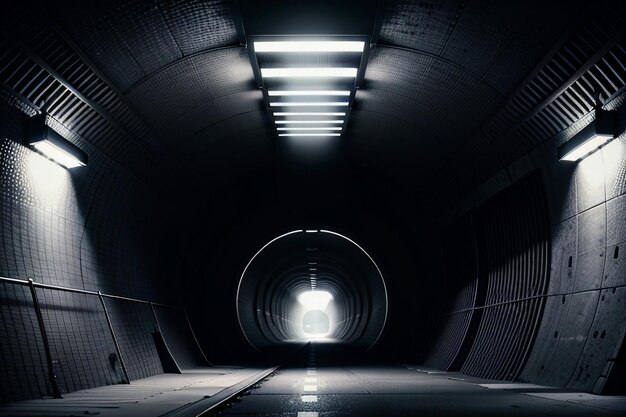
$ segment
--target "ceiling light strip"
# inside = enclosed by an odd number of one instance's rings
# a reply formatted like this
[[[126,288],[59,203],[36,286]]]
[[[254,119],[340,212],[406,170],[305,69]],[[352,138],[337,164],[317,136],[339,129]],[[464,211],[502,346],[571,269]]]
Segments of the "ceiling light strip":
[[[270,52],[293,53],[309,53],[313,52],[317,53],[332,52],[363,52],[365,43],[362,41],[259,41],[254,43],[254,51],[257,53]]]
[[[344,112],[273,112],[274,116],[344,116],[347,114]]]
[[[342,130],[342,127],[278,127],[277,130],[282,131],[314,131],[325,130],[338,131]]]
[[[338,133],[280,133],[279,136],[283,136],[288,137],[297,136],[318,137],[338,137],[342,134]]]
[[[261,68],[260,70],[263,78],[273,78],[277,77],[294,78],[330,78],[334,77],[347,78],[356,78],[358,68],[329,67],[313,68],[304,67],[306,68]]]
[[[343,124],[345,120],[278,120],[277,119],[276,124]]]
[[[324,106],[322,107],[333,106],[348,106],[350,102],[270,102],[270,107],[285,107],[289,106],[298,107],[317,107]]]
[[[267,92],[269,96],[349,96],[351,91],[347,90],[271,90]]]

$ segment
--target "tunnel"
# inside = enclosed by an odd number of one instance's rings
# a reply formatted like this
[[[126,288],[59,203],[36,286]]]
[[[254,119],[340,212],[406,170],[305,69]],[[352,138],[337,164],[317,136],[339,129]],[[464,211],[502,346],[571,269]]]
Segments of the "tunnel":
[[[297,0],[164,0],[6,1],[0,8],[0,416],[381,416],[625,416],[626,412],[626,2],[614,0]]]
[[[348,238],[332,231],[311,229],[303,229],[289,232],[272,240],[257,252],[245,268],[238,286],[237,297],[237,311],[239,323],[247,341],[257,349],[284,343],[295,343],[312,340],[351,345],[368,350],[376,343],[383,331],[387,314],[387,290],[380,270],[371,257],[357,244]]]

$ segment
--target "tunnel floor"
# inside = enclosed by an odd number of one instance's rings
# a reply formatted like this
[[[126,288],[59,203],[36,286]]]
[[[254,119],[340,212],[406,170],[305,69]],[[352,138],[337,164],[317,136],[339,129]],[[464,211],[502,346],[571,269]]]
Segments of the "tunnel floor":
[[[275,368],[204,367],[185,371],[181,374],[164,374],[133,381],[131,385],[117,384],[65,394],[63,399],[50,398],[18,402],[0,407],[0,416],[75,416],[79,415],[118,416],[153,416],[188,417],[201,415],[203,411],[223,400],[227,405],[214,411],[222,416],[323,417],[356,416],[605,416],[626,415],[626,396],[601,396],[575,391],[524,383],[513,383],[475,378],[460,373],[439,371],[412,365],[372,365],[366,356],[348,347],[321,343],[304,345],[274,373]],[[239,394],[242,388],[251,386],[244,396]],[[286,353],[277,351],[271,356],[276,357]]]
[[[385,366],[367,366],[356,363],[349,366],[338,366],[338,358],[329,353],[330,346],[311,345],[307,353],[283,368],[274,376],[239,401],[223,411],[222,416],[271,416],[316,417],[355,416],[505,416],[605,416],[626,415],[626,397],[600,396],[529,384],[487,380],[469,377],[463,374],[435,371],[407,365]]]

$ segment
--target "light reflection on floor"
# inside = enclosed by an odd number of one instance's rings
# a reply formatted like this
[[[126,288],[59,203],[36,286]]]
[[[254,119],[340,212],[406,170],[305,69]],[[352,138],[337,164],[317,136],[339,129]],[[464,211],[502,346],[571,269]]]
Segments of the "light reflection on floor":
[[[335,360],[329,361],[332,346],[311,344],[310,350],[301,356],[300,362],[281,369],[279,373],[238,403],[223,411],[222,416],[287,416],[291,417],[386,416],[552,416],[610,416],[626,412],[626,397],[602,397],[589,394],[579,397],[564,394],[565,390],[526,384],[473,378],[459,373],[437,372],[419,367],[409,366],[373,366],[353,364],[342,366]]]

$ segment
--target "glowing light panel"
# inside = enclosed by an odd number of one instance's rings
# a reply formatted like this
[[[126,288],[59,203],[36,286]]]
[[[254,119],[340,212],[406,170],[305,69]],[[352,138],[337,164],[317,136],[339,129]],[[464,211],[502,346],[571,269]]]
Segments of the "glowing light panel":
[[[343,129],[340,127],[278,127],[277,130],[280,131],[318,131],[322,130],[331,131],[339,131]]]
[[[35,143],[33,145],[36,149],[50,159],[63,166],[67,168],[75,168],[81,166],[85,166],[85,164],[80,161],[54,144],[47,140],[43,140]]]
[[[357,74],[357,68],[324,67],[319,68],[261,68],[261,75],[265,78],[279,77],[298,78],[305,78],[309,77],[314,78],[327,78],[332,77],[351,78],[355,78]]]
[[[294,107],[303,107],[307,106],[316,107],[325,106],[323,107],[330,106],[334,106],[339,107],[344,106],[348,106],[350,102],[270,102],[270,107],[285,107],[289,106]]]
[[[364,48],[364,41],[259,41],[254,43],[254,48],[255,52],[272,52],[295,53],[301,52],[309,53],[314,52],[318,53],[323,52],[362,52]]]
[[[344,112],[273,112],[274,116],[344,116],[347,114]]]
[[[276,124],[341,124],[345,121],[341,120],[278,120],[277,119]]]
[[[338,133],[282,133],[278,135],[281,136],[286,136],[284,137],[293,136],[300,136],[319,137],[338,137],[341,135]]]
[[[576,161],[582,158],[591,153],[600,147],[613,138],[613,135],[595,135],[562,157],[561,160],[570,161]]]
[[[350,91],[332,90],[272,90],[268,91],[268,96],[350,96]]]

